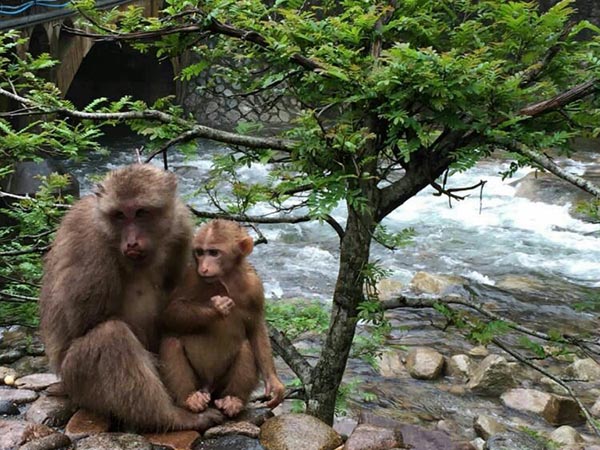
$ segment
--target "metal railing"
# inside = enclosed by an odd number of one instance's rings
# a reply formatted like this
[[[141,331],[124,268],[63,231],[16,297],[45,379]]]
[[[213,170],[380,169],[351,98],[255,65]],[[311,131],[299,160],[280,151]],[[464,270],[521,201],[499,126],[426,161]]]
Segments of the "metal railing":
[[[0,4],[0,16],[4,15],[13,16],[19,15],[25,12],[34,6],[52,8],[64,8],[70,4],[70,0],[65,1],[63,0],[30,0],[20,2],[16,5],[4,4]]]
[[[9,14],[7,18],[0,13],[0,31],[25,28],[52,21],[58,20],[78,14],[76,10],[69,8],[70,1],[60,0],[29,0],[24,2],[19,0],[13,3],[20,3],[21,7],[32,2],[36,4],[28,6],[19,13],[15,14]],[[102,9],[110,8],[124,3],[128,3],[134,0],[96,0],[96,7]],[[51,7],[50,11],[37,11],[37,7]],[[6,2],[2,2],[0,8],[5,8],[9,7]],[[18,5],[9,5],[16,11],[20,7]],[[28,11],[32,6],[36,7],[34,12]],[[19,14],[25,14],[18,17],[13,17]],[[29,15],[23,13],[29,12]]]

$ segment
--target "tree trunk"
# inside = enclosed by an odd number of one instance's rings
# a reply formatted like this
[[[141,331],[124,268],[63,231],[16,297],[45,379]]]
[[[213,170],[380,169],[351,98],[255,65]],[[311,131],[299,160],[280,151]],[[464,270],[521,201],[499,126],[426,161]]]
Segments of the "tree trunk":
[[[348,219],[344,237],[341,242],[339,271],[334,293],[329,331],[325,340],[319,360],[312,373],[312,386],[309,387],[307,412],[329,424],[333,423],[336,399],[336,395],[343,376],[355,332],[357,322],[358,306],[364,297],[364,270],[369,260],[370,246],[375,226],[373,204],[366,207],[367,211],[357,211],[348,204]]]

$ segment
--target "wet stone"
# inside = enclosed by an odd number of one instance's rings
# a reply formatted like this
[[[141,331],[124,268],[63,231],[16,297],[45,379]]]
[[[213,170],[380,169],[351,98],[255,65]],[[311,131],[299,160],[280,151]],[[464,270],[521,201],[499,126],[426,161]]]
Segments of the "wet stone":
[[[387,428],[383,428],[368,424],[359,424],[356,428],[347,441],[344,446],[344,450],[384,450],[402,447],[403,443],[402,435],[399,431]]]
[[[233,435],[229,436],[225,436],[216,438],[204,439],[198,442],[193,448],[193,450],[266,450],[257,439],[255,439],[245,436],[238,436]]]
[[[48,360],[46,356],[25,356],[17,361],[12,367],[22,376],[48,371]]]
[[[0,402],[0,415],[16,415],[20,414],[20,412],[18,408],[14,403],[10,401],[3,400],[1,401]]]
[[[110,423],[109,419],[91,412],[80,408],[70,419],[65,429],[66,434],[73,439],[80,439],[89,436],[101,433],[106,432],[110,429]]]
[[[340,436],[329,426],[317,419],[306,414],[284,414],[267,420],[260,430],[260,443],[270,450],[332,450],[337,448],[343,443]]]
[[[200,438],[200,434],[195,431],[177,431],[174,432],[150,434],[146,434],[143,436],[155,446],[159,446],[160,448],[164,448],[176,450],[191,450],[194,446],[195,442]]]
[[[418,379],[432,380],[437,378],[441,375],[445,361],[443,356],[438,352],[430,348],[424,347],[418,347],[410,350],[406,362],[407,369],[412,377]]]
[[[19,446],[19,450],[42,450],[61,449],[69,447],[71,444],[71,439],[67,436],[61,433],[53,433],[53,434],[37,439],[31,441],[20,447]]]
[[[49,373],[39,373],[25,376],[17,379],[15,383],[16,386],[21,389],[30,389],[36,391],[45,389],[52,384],[56,383],[60,380],[58,378],[55,374]]]
[[[543,442],[536,439],[524,433],[506,432],[491,437],[487,442],[486,446],[487,450],[545,450],[546,448]]]
[[[24,349],[9,349],[0,351],[0,364],[8,364],[13,363],[21,358],[26,354]]]
[[[55,433],[55,431],[44,425],[36,424],[21,420],[12,420],[0,419],[0,450],[13,450],[26,442],[41,438]]]
[[[78,450],[153,450],[152,445],[147,439],[140,435],[125,433],[102,433],[81,440],[77,443],[75,448]]]
[[[508,389],[516,385],[516,382],[513,376],[513,370],[504,357],[497,355],[489,355],[474,369],[470,380],[467,386],[472,392],[479,395],[490,396],[500,395]]]
[[[30,390],[22,389],[4,388],[0,388],[0,401],[7,401],[12,402],[18,405],[26,403],[30,403],[34,401],[39,397],[38,393]]]
[[[205,438],[230,435],[242,435],[254,438],[258,438],[260,431],[259,427],[249,422],[241,421],[237,421],[235,422],[229,422],[222,425],[213,427],[207,430],[204,435]]]
[[[65,397],[50,397],[42,396],[35,401],[28,409],[25,416],[27,420],[36,423],[44,424],[53,427],[60,427],[66,424],[73,414],[75,409]]]
[[[1,368],[0,366],[0,383],[4,382],[6,381],[4,381],[6,377],[13,377],[14,380],[18,377],[18,373],[12,368],[10,367],[6,367],[2,366]]]

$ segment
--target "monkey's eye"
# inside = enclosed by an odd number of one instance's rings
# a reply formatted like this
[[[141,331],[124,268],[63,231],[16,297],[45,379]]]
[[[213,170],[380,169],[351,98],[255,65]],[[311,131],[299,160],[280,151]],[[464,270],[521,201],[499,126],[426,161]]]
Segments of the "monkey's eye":
[[[194,252],[195,256],[200,257],[202,257],[204,253],[203,249],[194,249]]]
[[[219,255],[219,250],[215,249],[209,249],[207,252],[209,256],[214,257],[220,256]]]
[[[121,211],[114,211],[111,216],[112,216],[113,219],[118,220],[122,220],[125,218],[125,214]]]
[[[150,217],[151,214],[149,210],[143,209],[138,209],[137,211],[136,209],[135,217],[138,218],[146,218]]]

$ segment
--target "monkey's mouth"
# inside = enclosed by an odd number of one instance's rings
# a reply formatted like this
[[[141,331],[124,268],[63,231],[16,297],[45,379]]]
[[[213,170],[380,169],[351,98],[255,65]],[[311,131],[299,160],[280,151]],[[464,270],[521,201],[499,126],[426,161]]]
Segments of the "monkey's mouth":
[[[126,250],[124,253],[127,258],[131,260],[136,262],[144,260],[146,257],[146,253],[142,251],[138,250]]]
[[[203,280],[209,283],[213,283],[219,280],[220,279],[216,276],[212,275],[200,275]]]

